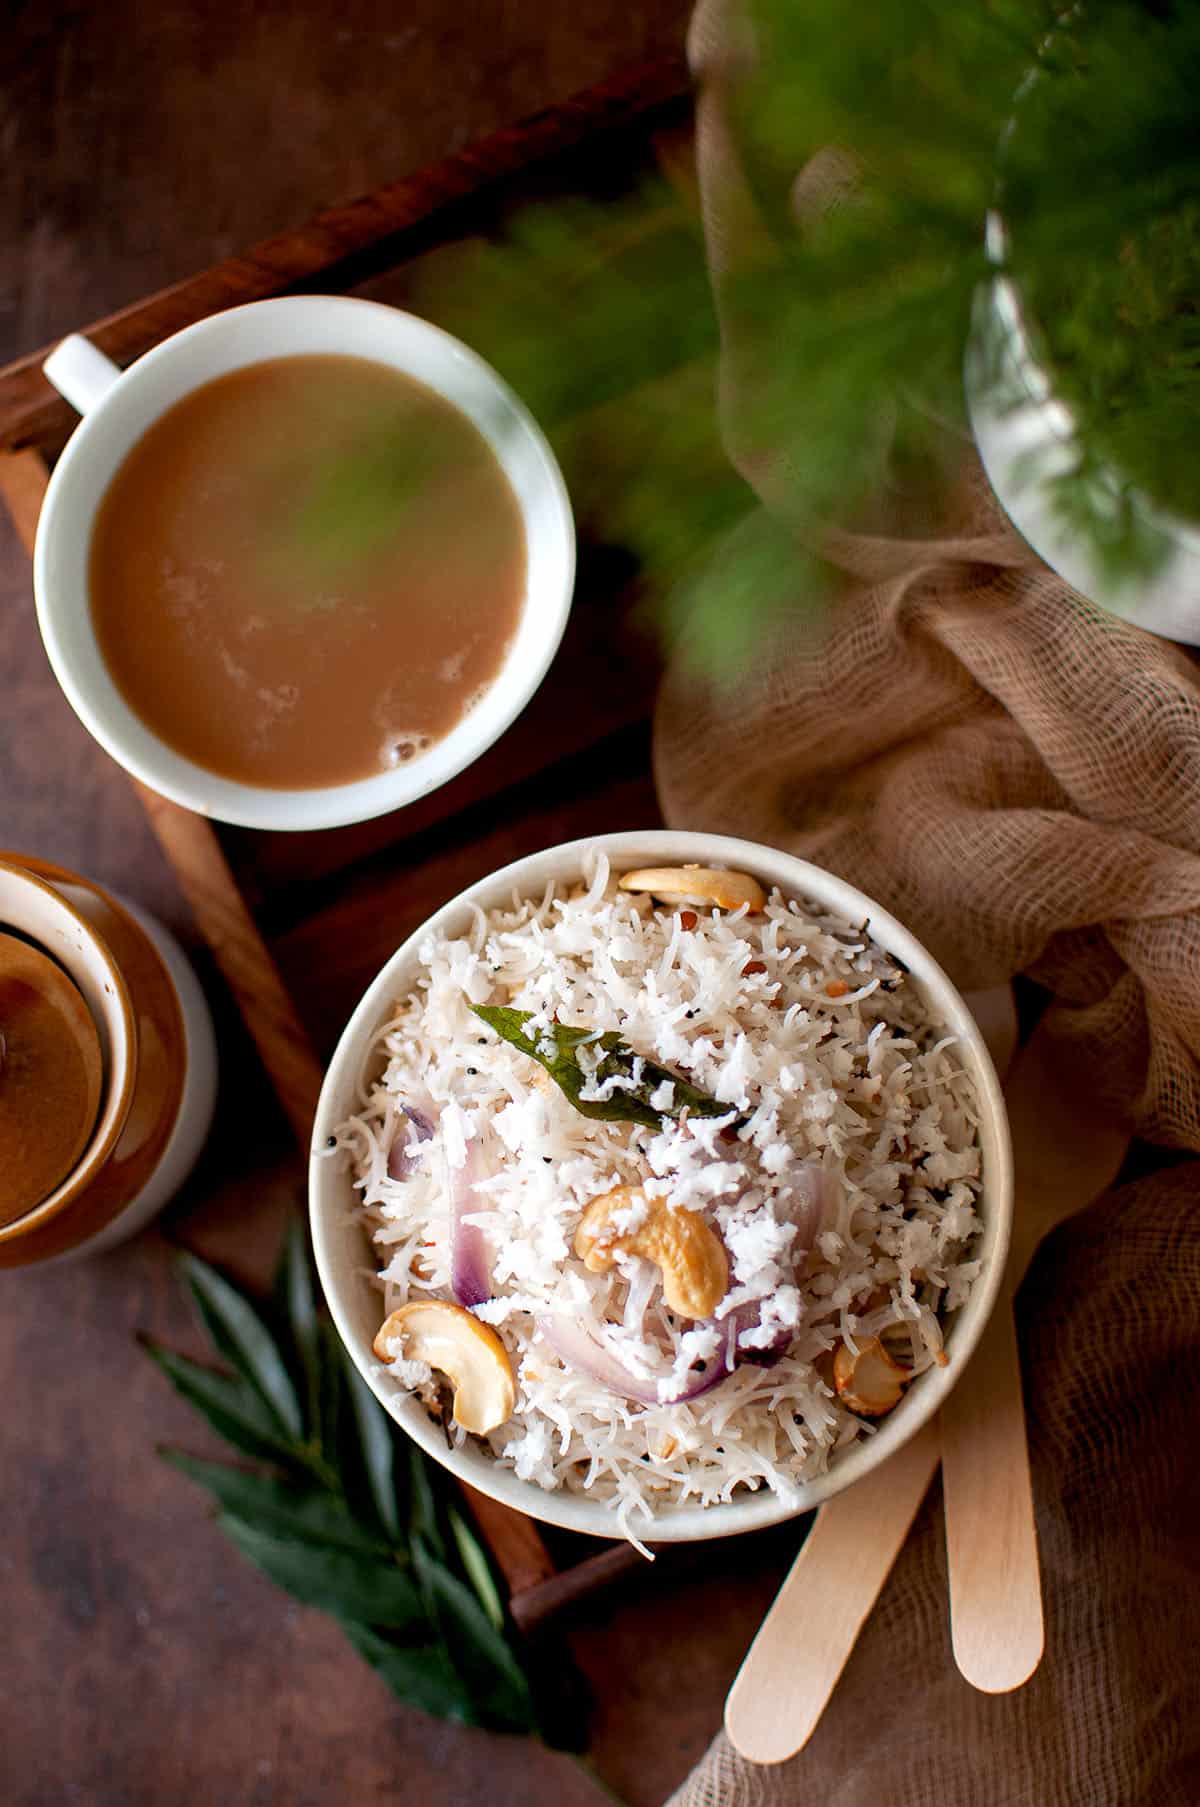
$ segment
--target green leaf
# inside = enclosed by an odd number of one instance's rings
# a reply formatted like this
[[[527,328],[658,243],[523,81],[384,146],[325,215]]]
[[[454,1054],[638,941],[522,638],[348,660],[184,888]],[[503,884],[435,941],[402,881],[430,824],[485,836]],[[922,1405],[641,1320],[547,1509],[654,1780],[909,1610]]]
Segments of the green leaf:
[[[697,1116],[728,1116],[731,1108],[697,1089],[675,1073],[632,1051],[613,1031],[598,1036],[588,1029],[555,1024],[530,1036],[524,1029],[532,1014],[505,1006],[471,1006],[472,1011],[503,1039],[540,1064],[578,1112],[588,1118],[610,1121],[631,1121],[656,1129],[680,1116],[685,1108]],[[585,1099],[580,1095],[585,1084],[599,1083],[611,1078],[631,1079],[638,1074],[633,1090],[620,1089],[608,1100]],[[583,1071],[577,1051],[583,1043],[602,1051],[603,1057],[592,1072]],[[665,1081],[675,1087],[672,1103],[667,1109],[650,1105],[650,1096]]]
[[[514,1730],[528,1731],[535,1725],[535,1715],[528,1683],[514,1652],[503,1635],[496,1630],[469,1589],[418,1541],[413,1548],[413,1570],[459,1673],[470,1685],[473,1698],[479,1703],[488,1723]]]
[[[361,1376],[348,1353],[343,1348],[342,1359],[354,1421],[357,1427],[361,1456],[373,1505],[383,1528],[391,1539],[398,1541],[401,1535],[397,1503],[394,1464],[394,1441],[390,1419]]]
[[[283,1306],[302,1376],[307,1414],[307,1432],[310,1438],[320,1439],[320,1355],[318,1322],[307,1233],[299,1218],[293,1218],[288,1227],[276,1279],[276,1290]]]
[[[478,1596],[483,1609],[494,1628],[499,1632],[503,1630],[504,1620],[503,1606],[484,1551],[455,1508],[449,1508],[447,1516],[464,1568]]]
[[[317,1486],[298,1486],[224,1464],[206,1461],[172,1448],[159,1451],[163,1458],[209,1492],[224,1511],[262,1531],[275,1536],[337,1548],[376,1560],[393,1560],[392,1549],[357,1523],[343,1498]]]
[[[300,1409],[284,1360],[275,1342],[249,1301],[210,1266],[190,1254],[184,1254],[179,1261],[216,1349],[244,1379],[256,1388],[282,1430],[292,1439],[301,1439],[303,1431]]]
[[[440,1506],[430,1467],[417,1447],[409,1448],[409,1488],[396,1490],[395,1434],[386,1415],[354,1371],[331,1324],[315,1310],[302,1232],[292,1232],[275,1283],[293,1330],[287,1353],[310,1400],[308,1438],[289,1437],[280,1425],[277,1407],[263,1391],[261,1322],[251,1306],[239,1313],[233,1289],[198,1263],[186,1264],[206,1326],[238,1372],[215,1371],[143,1338],[143,1345],[183,1398],[235,1449],[277,1470],[271,1475],[166,1449],[159,1453],[212,1496],[219,1510],[215,1521],[243,1556],[298,1601],[336,1617],[352,1643],[402,1699],[430,1713],[498,1729],[527,1732],[539,1728],[534,1695],[504,1631],[504,1611],[485,1553],[458,1511]],[[561,1663],[537,1687],[543,1709],[565,1681]],[[451,1570],[443,1524],[448,1518],[458,1559],[476,1592]],[[557,1738],[544,1709],[542,1735]],[[352,1410],[342,1411],[342,1390],[348,1392]]]
[[[399,1647],[361,1623],[343,1617],[340,1621],[344,1633],[354,1648],[380,1675],[396,1696],[407,1704],[438,1717],[468,1723],[480,1723],[470,1692],[457,1675],[443,1647],[436,1643]]]
[[[247,1455],[278,1465],[292,1465],[304,1459],[302,1453],[280,1436],[274,1415],[268,1411],[258,1391],[239,1378],[218,1373],[143,1338],[143,1346],[171,1381],[177,1392],[204,1417],[217,1434]]]
[[[423,1453],[415,1444],[410,1447],[410,1537],[412,1541],[423,1540],[443,1561],[446,1555],[445,1545],[438,1522],[436,1504],[427,1461]]]
[[[342,1344],[331,1324],[322,1318],[318,1324],[319,1371],[318,1375],[320,1442],[326,1461],[335,1472],[340,1472],[343,1465],[341,1442],[343,1389]]]
[[[369,1558],[346,1550],[317,1546],[307,1539],[277,1535],[226,1511],[216,1521],[238,1549],[270,1579],[302,1602],[340,1617],[348,1617],[372,1624],[401,1628],[417,1625],[425,1616],[421,1598],[411,1579],[393,1562]]]

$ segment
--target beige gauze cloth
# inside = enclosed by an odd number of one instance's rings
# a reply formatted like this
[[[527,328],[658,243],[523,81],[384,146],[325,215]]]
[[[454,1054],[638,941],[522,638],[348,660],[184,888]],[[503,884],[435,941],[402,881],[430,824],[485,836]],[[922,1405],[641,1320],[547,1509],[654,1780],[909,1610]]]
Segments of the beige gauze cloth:
[[[1200,1151],[1200,685],[1194,660],[1180,649],[1091,608],[1037,560],[996,507],[973,450],[963,442],[961,479],[936,526],[898,516],[878,532],[827,531],[821,547],[846,578],[834,615],[818,631],[802,608],[772,636],[738,685],[708,689],[681,656],[668,671],[656,717],[655,772],[667,822],[775,844],[843,875],[906,920],[961,987],[990,987],[1024,971],[1053,993],[1048,1020],[1086,1081],[1146,1139]],[[669,1807],[1182,1807],[1200,1798],[1200,1163],[1187,1159],[1112,1191],[1049,1238],[1020,1295],[1019,1316],[1047,1620],[1047,1655],[1032,1682],[1009,1697],[979,1695],[957,1674],[950,1649],[940,1487],[934,1487],[811,1744],[793,1761],[768,1769],[746,1764],[721,1735]],[[722,277],[765,230],[739,170],[725,99],[740,54],[725,7],[701,0],[689,42],[698,82],[698,154],[706,236],[722,332],[721,422],[727,450],[786,539],[809,532],[791,517],[788,472],[769,445],[746,443],[738,408],[746,385],[770,380],[769,360],[722,305]],[[825,154],[802,176],[795,197],[798,220],[845,182],[842,164]]]

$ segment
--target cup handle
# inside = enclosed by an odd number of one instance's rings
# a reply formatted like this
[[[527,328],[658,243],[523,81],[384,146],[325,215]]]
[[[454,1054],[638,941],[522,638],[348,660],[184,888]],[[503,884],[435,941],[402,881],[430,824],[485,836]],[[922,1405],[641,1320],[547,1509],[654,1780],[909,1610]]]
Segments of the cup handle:
[[[48,380],[80,415],[85,415],[101,401],[122,374],[120,368],[96,348],[86,337],[77,334],[66,337],[43,363],[42,370]]]

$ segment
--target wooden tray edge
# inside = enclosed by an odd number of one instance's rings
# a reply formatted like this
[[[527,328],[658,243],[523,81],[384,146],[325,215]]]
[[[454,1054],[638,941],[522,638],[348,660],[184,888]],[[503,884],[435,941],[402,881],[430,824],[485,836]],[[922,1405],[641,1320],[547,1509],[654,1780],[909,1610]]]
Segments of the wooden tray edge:
[[[185,280],[77,329],[117,362],[127,362],[172,333],[212,313],[281,293],[387,241],[394,241],[392,263],[402,261],[404,235],[427,223],[433,215],[600,133],[630,126],[645,114],[685,95],[690,87],[687,67],[681,53],[637,65],[509,126],[503,127],[439,162],[357,198],[323,210],[302,225],[272,237]],[[41,366],[52,347],[48,344],[0,369],[0,450],[50,444],[70,430],[76,415],[43,376]]]

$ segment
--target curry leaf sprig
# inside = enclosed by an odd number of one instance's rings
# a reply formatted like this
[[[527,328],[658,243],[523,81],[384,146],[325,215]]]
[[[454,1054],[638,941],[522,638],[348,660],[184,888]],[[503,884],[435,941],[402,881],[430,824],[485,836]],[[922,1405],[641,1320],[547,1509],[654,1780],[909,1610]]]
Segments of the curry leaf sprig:
[[[421,1452],[399,1436],[316,1306],[305,1233],[297,1223],[289,1233],[277,1278],[274,1310],[263,1312],[210,1266],[188,1254],[181,1258],[182,1271],[225,1372],[213,1370],[145,1339],[145,1347],[185,1400],[253,1467],[203,1460],[171,1448],[160,1453],[213,1497],[219,1526],[242,1555],[297,1600],[335,1616],[350,1643],[403,1701],[432,1715],[504,1731],[549,1733],[506,1616],[487,1556]]]
[[[472,1012],[510,1044],[539,1063],[579,1113],[598,1120],[634,1122],[657,1130],[686,1111],[697,1117],[729,1116],[732,1107],[697,1089],[674,1072],[633,1051],[614,1031],[600,1034],[586,1028],[557,1024],[527,1032],[532,1013],[508,1007],[471,1005]],[[585,1087],[598,1087],[615,1078],[619,1083],[608,1098],[584,1097]],[[665,1082],[673,1088],[670,1104],[654,1105],[651,1098]],[[578,1052],[584,1046],[595,1049],[601,1058],[584,1066]]]

